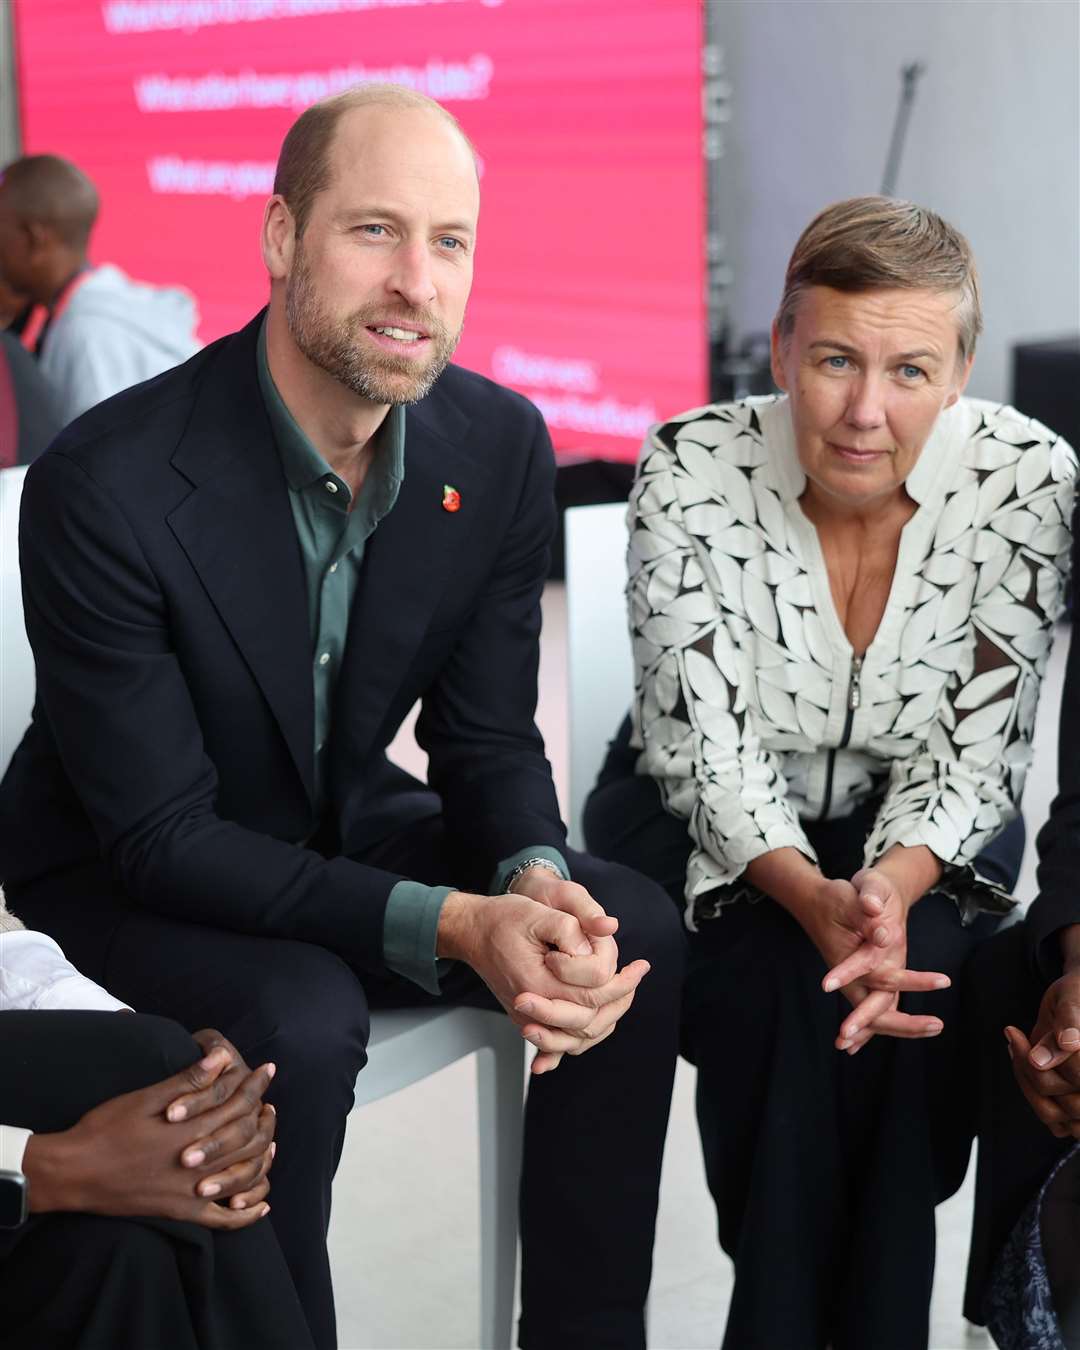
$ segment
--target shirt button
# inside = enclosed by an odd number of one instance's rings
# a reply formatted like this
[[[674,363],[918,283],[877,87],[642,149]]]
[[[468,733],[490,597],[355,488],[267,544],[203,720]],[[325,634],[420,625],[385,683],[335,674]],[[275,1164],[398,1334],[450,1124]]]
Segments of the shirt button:
[[[320,666],[326,666],[330,660],[330,652],[322,652],[317,659]]]
[[[338,564],[336,562],[329,567],[329,571],[331,574],[336,572],[338,568]]]
[[[336,494],[338,491],[338,487],[336,483],[328,479],[325,483],[326,490],[332,494]]]

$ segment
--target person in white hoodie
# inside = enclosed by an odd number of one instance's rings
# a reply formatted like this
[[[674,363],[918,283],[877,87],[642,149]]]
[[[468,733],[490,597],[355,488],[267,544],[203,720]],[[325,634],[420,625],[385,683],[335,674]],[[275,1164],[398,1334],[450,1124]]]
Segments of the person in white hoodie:
[[[89,178],[72,163],[53,154],[24,156],[10,164],[0,177],[0,279],[33,306],[22,334],[22,343],[37,355],[42,372],[55,389],[64,424],[109,396],[171,368],[199,351],[197,306],[192,295],[180,288],[162,287],[134,281],[113,264],[90,265],[87,252],[99,209],[98,193]]]
[[[178,1024],[159,1017],[114,1015],[132,1010],[74,969],[51,937],[26,929],[7,909],[0,889],[0,1121],[0,1197],[0,1343],[13,1350],[247,1350],[251,1346],[295,1350],[312,1345],[303,1313],[265,1214],[275,1115],[261,1099],[273,1076],[272,1064],[250,1072],[233,1046],[215,1031],[189,1036]]]

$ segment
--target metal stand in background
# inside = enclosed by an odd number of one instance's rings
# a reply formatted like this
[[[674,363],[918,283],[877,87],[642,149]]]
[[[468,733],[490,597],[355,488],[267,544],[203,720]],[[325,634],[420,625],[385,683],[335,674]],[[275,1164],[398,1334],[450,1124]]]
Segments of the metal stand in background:
[[[899,167],[918,80],[927,67],[917,61],[901,67],[901,92],[888,153],[881,191],[881,196],[894,197]]]

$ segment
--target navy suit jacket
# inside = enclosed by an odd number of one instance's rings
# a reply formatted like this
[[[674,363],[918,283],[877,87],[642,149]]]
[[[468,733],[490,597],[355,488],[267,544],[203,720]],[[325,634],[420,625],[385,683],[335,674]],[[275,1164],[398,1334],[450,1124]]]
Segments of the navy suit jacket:
[[[26,618],[38,670],[34,720],[0,787],[0,872],[14,896],[43,875],[101,860],[126,898],[159,912],[202,923],[320,943],[361,969],[381,967],[383,910],[398,877],[350,858],[432,810],[431,797],[385,759],[385,750],[415,700],[423,700],[416,736],[429,756],[429,784],[440,795],[451,852],[474,879],[523,846],[566,846],[548,764],[534,720],[542,591],[554,522],[552,449],[541,416],[527,400],[477,375],[450,366],[427,398],[407,411],[405,477],[397,503],[368,542],[337,687],[330,750],[328,820],[316,820],[313,804],[313,662],[302,561],[282,470],[256,378],[257,319],[174,370],[108,400],[74,422],[27,474],[19,535]],[[462,506],[455,514],[442,509],[444,483],[459,489]],[[320,852],[301,843],[317,831],[336,842]]]

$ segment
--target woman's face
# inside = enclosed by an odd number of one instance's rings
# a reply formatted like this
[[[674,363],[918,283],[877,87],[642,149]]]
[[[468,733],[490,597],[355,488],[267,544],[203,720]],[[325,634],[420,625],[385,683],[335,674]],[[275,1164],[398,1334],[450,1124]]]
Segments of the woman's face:
[[[940,412],[957,401],[967,382],[973,360],[959,360],[954,295],[922,289],[884,289],[851,293],[820,286],[809,288],[799,299],[792,334],[782,338],[774,324],[772,339],[772,372],[777,385],[789,395],[798,458],[812,488],[847,507],[875,504],[902,489]]]

